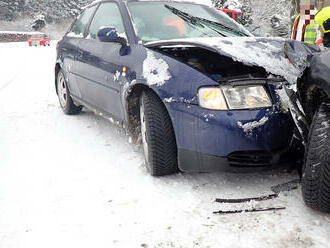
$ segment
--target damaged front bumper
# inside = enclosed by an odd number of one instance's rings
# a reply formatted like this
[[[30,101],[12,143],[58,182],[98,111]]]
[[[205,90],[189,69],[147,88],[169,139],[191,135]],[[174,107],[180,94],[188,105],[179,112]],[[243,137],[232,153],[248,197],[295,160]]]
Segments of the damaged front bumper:
[[[285,90],[287,95],[289,99],[289,109],[297,129],[300,133],[296,133],[297,138],[302,141],[302,142],[305,146],[307,143],[309,131],[309,126],[306,117],[305,113],[301,104],[297,93],[295,90],[285,86]]]
[[[179,170],[190,172],[209,172],[228,169],[229,167],[236,168],[241,168],[272,167],[285,162],[284,156],[287,152],[293,136],[294,123],[288,110],[284,110],[280,102],[280,96],[277,95],[274,87],[270,85],[270,90],[274,103],[273,107],[262,109],[252,110],[218,111],[208,110],[192,104],[173,102],[167,102],[166,104],[171,116],[176,136],[178,151]]]

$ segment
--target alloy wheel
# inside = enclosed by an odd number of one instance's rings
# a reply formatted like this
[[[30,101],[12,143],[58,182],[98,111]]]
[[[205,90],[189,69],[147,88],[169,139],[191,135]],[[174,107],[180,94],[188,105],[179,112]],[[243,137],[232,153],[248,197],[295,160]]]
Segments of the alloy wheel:
[[[59,73],[57,85],[58,90],[58,94],[61,107],[64,109],[67,103],[67,86],[64,77],[62,73]]]
[[[147,131],[145,115],[144,110],[144,105],[145,104],[141,103],[140,107],[140,111],[141,129],[142,140],[143,148],[144,152],[145,162],[148,168],[149,164],[149,150],[147,138]]]

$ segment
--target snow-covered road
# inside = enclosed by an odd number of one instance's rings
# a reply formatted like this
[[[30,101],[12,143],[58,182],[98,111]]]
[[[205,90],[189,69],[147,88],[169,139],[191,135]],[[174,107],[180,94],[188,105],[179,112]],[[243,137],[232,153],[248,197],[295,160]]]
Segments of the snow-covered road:
[[[329,247],[330,239],[330,216],[315,212],[305,207],[302,201],[300,189],[286,193],[282,193],[279,198],[261,203],[237,204],[233,205],[214,203],[216,197],[228,198],[251,197],[271,193],[270,186],[289,181],[298,177],[296,173],[289,174],[282,171],[250,174],[230,174],[226,173],[204,174],[182,174],[161,178],[153,178],[146,173],[140,148],[129,144],[123,130],[87,111],[77,116],[65,116],[60,109],[54,88],[53,72],[55,56],[55,46],[35,48],[29,48],[26,43],[0,44],[0,211],[0,248],[69,248],[154,247],[160,248],[175,247],[191,248],[196,247],[231,247],[269,248],[274,247]],[[287,209],[277,212],[249,213],[221,216],[212,214],[213,211],[246,208],[252,205],[256,207],[283,206]]]

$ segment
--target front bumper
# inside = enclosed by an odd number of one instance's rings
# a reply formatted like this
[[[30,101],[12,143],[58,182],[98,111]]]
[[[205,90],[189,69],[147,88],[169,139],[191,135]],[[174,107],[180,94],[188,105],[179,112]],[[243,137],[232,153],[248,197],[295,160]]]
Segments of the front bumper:
[[[183,103],[169,103],[167,105],[172,121],[176,136],[178,151],[178,157],[179,167],[182,171],[197,172],[206,172],[222,170],[228,167],[271,167],[281,162],[280,154],[288,148],[293,135],[293,129],[294,125],[290,113],[281,110],[279,106],[275,105],[269,109],[251,110],[229,111],[212,111],[204,109],[196,105],[191,105]],[[253,160],[248,160],[251,155]]]
[[[188,172],[213,172],[217,171],[240,172],[245,172],[278,168],[292,164],[293,160],[292,162],[290,155],[290,151],[288,148],[284,148],[277,151],[249,151],[235,152],[231,154],[226,157],[220,157],[207,154],[204,154],[192,151],[181,149],[178,150],[179,166],[181,171]]]

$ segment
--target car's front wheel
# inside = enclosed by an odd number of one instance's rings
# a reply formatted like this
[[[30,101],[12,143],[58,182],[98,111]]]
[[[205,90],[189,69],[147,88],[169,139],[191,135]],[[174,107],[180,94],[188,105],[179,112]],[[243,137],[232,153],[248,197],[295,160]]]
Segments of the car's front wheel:
[[[64,73],[62,70],[60,70],[57,76],[57,92],[59,100],[60,105],[65,114],[71,115],[78,114],[79,114],[82,109],[82,106],[76,106],[73,101],[70,95],[69,90],[67,84],[67,82],[65,78]]]
[[[330,103],[322,103],[316,112],[312,121],[305,157],[302,180],[302,191],[304,200],[307,206],[317,210],[330,213]]]
[[[140,98],[140,113],[141,129],[142,141],[146,166],[149,173],[154,176],[161,176],[173,174],[178,171],[177,156],[177,148],[174,131],[170,117],[164,105],[156,94],[150,91],[145,91]]]

